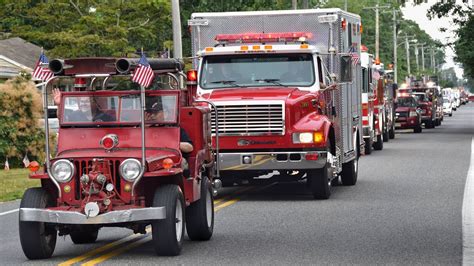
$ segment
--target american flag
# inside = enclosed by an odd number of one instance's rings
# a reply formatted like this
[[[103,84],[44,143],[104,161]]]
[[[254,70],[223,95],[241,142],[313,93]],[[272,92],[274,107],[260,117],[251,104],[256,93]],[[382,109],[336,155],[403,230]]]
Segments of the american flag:
[[[351,46],[351,47],[349,51],[349,52],[351,56],[353,65],[357,65],[359,61],[359,56],[356,50],[355,46]]]
[[[139,61],[138,66],[134,72],[132,76],[132,81],[137,83],[141,85],[141,86],[148,87],[151,83],[152,82],[154,77],[154,73],[144,54],[142,52],[142,55]]]
[[[48,59],[44,53],[45,52],[42,52],[37,63],[33,72],[32,75],[34,78],[42,80],[47,80],[55,75],[54,74],[49,68],[42,67],[44,66],[42,65],[46,65],[49,63]]]

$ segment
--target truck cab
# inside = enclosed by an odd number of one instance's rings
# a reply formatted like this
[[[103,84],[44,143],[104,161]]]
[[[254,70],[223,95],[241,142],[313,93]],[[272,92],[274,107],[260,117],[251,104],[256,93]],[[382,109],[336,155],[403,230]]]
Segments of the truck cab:
[[[20,221],[20,240],[25,255],[30,259],[41,259],[50,257],[55,249],[57,235],[69,235],[74,243],[78,244],[95,242],[102,227],[122,227],[131,229],[136,233],[150,233],[146,226],[151,225],[153,246],[158,255],[177,255],[181,252],[185,227],[191,240],[208,240],[212,236],[214,219],[212,182],[215,174],[214,159],[210,145],[209,108],[194,105],[186,100],[186,92],[180,78],[184,63],[173,59],[149,59],[149,65],[154,76],[150,87],[146,88],[132,81],[131,77],[137,72],[138,59],[95,58],[81,58],[79,59],[51,60],[49,67],[56,75],[46,82],[43,88],[45,103],[50,87],[62,89],[68,84],[81,82],[85,85],[83,90],[63,91],[58,109],[59,125],[57,146],[53,159],[47,158],[41,170],[31,173],[30,178],[41,180],[41,187],[28,189],[23,196],[19,213]],[[180,147],[182,142],[190,142],[194,148],[186,154]],[[50,140],[47,122],[45,126],[46,139]],[[46,154],[52,153],[46,140]]]

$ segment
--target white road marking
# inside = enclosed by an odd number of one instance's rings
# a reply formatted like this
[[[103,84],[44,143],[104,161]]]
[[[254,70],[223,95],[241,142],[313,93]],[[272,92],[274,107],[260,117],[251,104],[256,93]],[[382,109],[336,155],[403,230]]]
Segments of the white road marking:
[[[463,265],[474,265],[474,138],[472,138],[471,147],[470,167],[469,168],[466,180],[463,202],[462,211],[462,225],[463,247]]]
[[[15,209],[13,210],[12,210],[0,213],[0,216],[6,215],[12,213],[18,212],[19,210],[20,209]]]

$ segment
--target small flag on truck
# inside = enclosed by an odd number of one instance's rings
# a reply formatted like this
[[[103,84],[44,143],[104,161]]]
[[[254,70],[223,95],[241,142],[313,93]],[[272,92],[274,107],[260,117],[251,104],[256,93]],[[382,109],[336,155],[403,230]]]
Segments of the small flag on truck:
[[[33,77],[37,79],[43,80],[47,80],[54,76],[54,73],[48,68],[43,66],[48,64],[49,63],[48,59],[44,53],[45,52],[42,52],[37,63],[36,64],[35,68],[32,74]]]
[[[148,61],[142,51],[142,53],[141,57],[138,63],[138,66],[134,72],[132,76],[132,81],[137,83],[142,86],[146,87],[150,86],[151,82],[152,82],[154,77],[154,73]]]
[[[349,52],[351,56],[353,65],[357,65],[359,61],[359,56],[356,50],[355,46],[351,46],[351,47],[349,51]]]

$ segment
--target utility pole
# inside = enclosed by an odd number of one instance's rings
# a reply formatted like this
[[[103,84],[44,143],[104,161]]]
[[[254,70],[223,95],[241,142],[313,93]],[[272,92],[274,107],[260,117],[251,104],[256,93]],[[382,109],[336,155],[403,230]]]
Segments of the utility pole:
[[[173,58],[182,58],[182,46],[181,37],[182,39],[181,30],[181,24],[180,13],[179,0],[172,0],[172,18],[173,40]]]
[[[433,70],[433,71],[435,70],[434,59],[434,50],[432,46],[430,46],[430,51],[431,63],[431,67]]]
[[[344,9],[346,12],[348,9],[348,2],[349,1],[345,0]]]
[[[407,58],[407,68],[408,76],[412,75],[411,74],[410,66],[409,51],[409,46],[408,37],[406,34],[405,39],[406,54]]]
[[[424,45],[427,43],[422,43],[420,44],[422,49],[421,48],[422,60],[422,70],[424,73],[425,69],[425,65],[424,50]]]
[[[398,73],[397,66],[398,68],[397,53],[397,32],[396,25],[397,21],[396,16],[396,11],[395,7],[392,11],[393,15],[393,51],[394,63],[393,61],[394,77],[395,83],[398,83]]]
[[[382,9],[386,8],[390,8],[391,7],[387,5],[385,6],[379,6],[379,0],[377,0],[377,3],[375,7],[368,7],[363,9],[371,9],[375,11],[376,15],[376,31],[375,50],[375,55],[376,61],[380,62],[379,53],[379,10]]]
[[[297,8],[297,0],[292,0],[292,9],[296,10]]]
[[[419,71],[419,56],[418,58],[419,52],[418,50],[418,46],[415,42],[414,46],[415,50],[416,64],[418,73]]]

